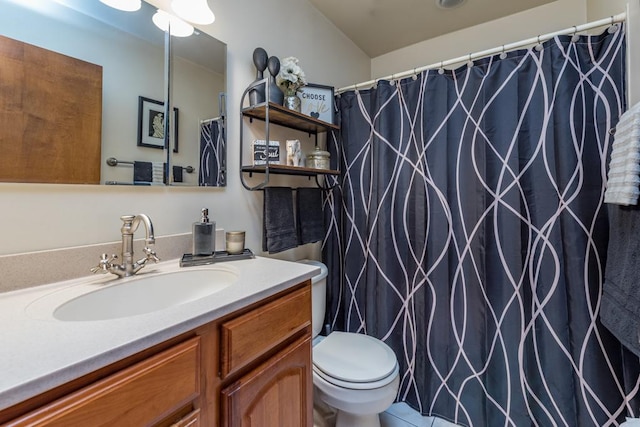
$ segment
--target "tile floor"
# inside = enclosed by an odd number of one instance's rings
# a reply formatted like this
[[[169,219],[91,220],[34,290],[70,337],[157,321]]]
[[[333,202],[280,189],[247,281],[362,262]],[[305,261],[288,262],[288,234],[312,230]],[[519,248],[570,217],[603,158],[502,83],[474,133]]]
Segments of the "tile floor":
[[[457,427],[457,425],[436,417],[427,417],[423,416],[404,403],[397,403],[392,405],[389,409],[380,416],[381,422],[381,427]],[[333,415],[330,409],[325,407],[320,404],[316,404],[314,411],[314,427],[333,427],[334,423]]]
[[[400,402],[392,405],[387,411],[380,416],[382,427],[457,427],[457,425],[437,417],[431,417],[423,416],[404,403]]]

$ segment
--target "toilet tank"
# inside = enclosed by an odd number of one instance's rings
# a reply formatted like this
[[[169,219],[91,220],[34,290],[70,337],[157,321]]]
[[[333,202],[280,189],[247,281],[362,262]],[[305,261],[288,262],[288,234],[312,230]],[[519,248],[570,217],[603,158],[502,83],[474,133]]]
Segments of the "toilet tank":
[[[313,277],[312,278],[312,321],[313,337],[315,337],[321,332],[324,320],[326,307],[326,278],[328,273],[328,269],[326,265],[318,261],[304,259],[297,262],[319,267],[321,269],[320,273]]]

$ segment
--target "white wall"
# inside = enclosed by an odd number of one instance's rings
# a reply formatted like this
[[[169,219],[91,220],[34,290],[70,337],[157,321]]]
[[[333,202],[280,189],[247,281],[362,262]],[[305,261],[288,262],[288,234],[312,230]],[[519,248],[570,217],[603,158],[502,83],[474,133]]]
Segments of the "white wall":
[[[140,188],[104,186],[13,184],[0,184],[0,255],[120,240],[120,214],[144,212],[152,218],[157,236],[190,232],[192,222],[198,219],[201,207],[208,207],[218,225],[228,230],[242,229],[247,231],[247,246],[258,252],[261,248],[262,196],[261,192],[248,192],[241,187],[238,174],[239,98],[246,87],[256,77],[251,55],[255,47],[262,46],[271,55],[282,57],[293,55],[297,56],[310,81],[339,87],[368,78],[370,70],[370,59],[307,2],[298,0],[236,0],[225,2],[209,1],[216,14],[216,22],[204,30],[228,45],[228,157],[229,173],[228,186],[223,189],[183,188]],[[307,245],[300,250],[283,253],[282,257],[293,259],[307,255],[313,245]],[[293,186],[308,185],[305,178],[295,178],[288,182]],[[157,6],[162,2],[154,0],[149,2]]]
[[[377,78],[458,57],[536,36],[587,22],[587,11],[586,0],[556,0],[556,1],[516,14],[435,38],[377,57],[372,60],[371,78]],[[605,2],[610,0],[598,0]]]

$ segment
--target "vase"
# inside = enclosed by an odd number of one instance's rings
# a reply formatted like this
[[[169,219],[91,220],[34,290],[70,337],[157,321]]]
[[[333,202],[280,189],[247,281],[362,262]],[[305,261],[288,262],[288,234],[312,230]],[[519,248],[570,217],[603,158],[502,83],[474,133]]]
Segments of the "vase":
[[[288,109],[293,110],[299,112],[301,111],[301,99],[295,94],[291,95],[284,95],[283,106]]]

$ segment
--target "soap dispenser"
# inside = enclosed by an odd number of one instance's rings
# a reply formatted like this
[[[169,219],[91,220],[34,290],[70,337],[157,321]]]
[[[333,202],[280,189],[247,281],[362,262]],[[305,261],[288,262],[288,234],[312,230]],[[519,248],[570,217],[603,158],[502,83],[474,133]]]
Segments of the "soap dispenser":
[[[211,222],[208,217],[208,209],[204,208],[202,210],[202,217],[200,221],[193,224],[192,254],[199,256],[209,256],[213,254],[215,249],[215,222]]]

